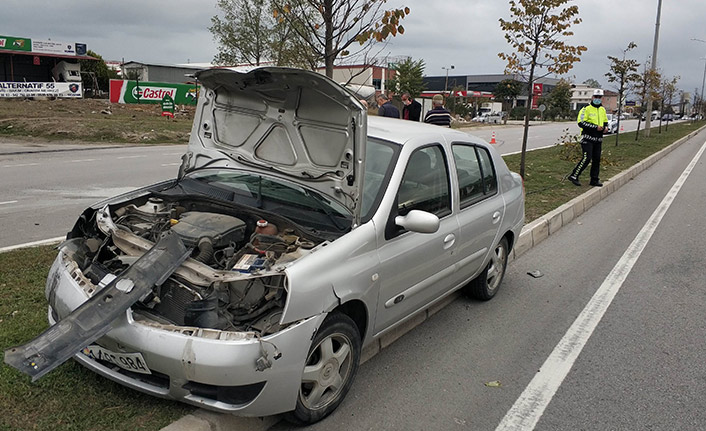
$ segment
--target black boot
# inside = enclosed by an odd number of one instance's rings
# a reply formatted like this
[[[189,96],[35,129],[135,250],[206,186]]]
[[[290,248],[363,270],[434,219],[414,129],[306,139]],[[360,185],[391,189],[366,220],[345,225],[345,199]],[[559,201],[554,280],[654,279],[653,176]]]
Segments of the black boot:
[[[589,184],[592,186],[598,187],[602,187],[603,185],[603,183],[598,179],[592,179]]]
[[[581,184],[578,179],[578,178],[571,175],[570,175],[566,178],[576,186],[581,186]]]

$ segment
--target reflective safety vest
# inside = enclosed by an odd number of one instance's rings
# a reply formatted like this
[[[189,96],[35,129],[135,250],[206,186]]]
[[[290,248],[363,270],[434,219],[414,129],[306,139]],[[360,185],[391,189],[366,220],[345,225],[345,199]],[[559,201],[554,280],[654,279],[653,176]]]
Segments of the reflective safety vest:
[[[596,107],[592,105],[589,105],[582,108],[579,112],[577,120],[578,123],[584,122],[598,126],[602,126],[608,121],[606,111],[604,107]]]

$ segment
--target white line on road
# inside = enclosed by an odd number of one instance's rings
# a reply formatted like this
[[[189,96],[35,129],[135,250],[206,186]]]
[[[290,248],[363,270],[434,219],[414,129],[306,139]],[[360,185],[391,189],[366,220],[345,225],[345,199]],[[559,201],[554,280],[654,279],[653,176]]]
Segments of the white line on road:
[[[35,166],[40,164],[38,163],[27,163],[25,164],[6,165],[1,166],[4,168],[11,167],[16,167]]]
[[[2,253],[24,248],[34,247],[38,246],[56,244],[54,243],[59,243],[65,239],[65,235],[60,237],[56,237],[54,238],[37,241],[21,244],[10,246],[4,247],[0,247],[0,253]]]
[[[638,234],[561,340],[497,427],[495,431],[516,430],[533,430],[564,379],[568,374],[579,355],[644,249],[699,159],[706,149],[705,142]]]
[[[180,156],[184,154],[184,152],[179,152],[175,153],[163,153],[164,156],[171,156],[178,155]]]
[[[72,160],[68,161],[71,163],[86,162],[96,161],[98,159],[74,159],[76,160]]]
[[[182,164],[180,163],[170,163],[168,164],[161,164],[162,167],[171,166],[178,166]]]
[[[123,159],[140,158],[144,158],[148,156],[144,155],[133,155],[131,156],[126,156],[116,157],[119,159]]]
[[[17,200],[12,200],[14,201],[8,201],[0,202],[0,205],[10,204],[18,202]]]

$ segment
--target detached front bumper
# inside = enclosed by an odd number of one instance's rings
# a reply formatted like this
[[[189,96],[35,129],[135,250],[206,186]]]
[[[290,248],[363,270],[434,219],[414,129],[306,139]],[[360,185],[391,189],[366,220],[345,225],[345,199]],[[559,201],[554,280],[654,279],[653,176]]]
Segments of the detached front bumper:
[[[291,325],[279,332],[259,339],[248,333],[219,331],[211,329],[169,326],[141,320],[129,310],[114,322],[110,331],[95,343],[117,353],[141,353],[152,374],[139,374],[90,357],[79,352],[73,357],[84,366],[112,380],[150,395],[177,400],[211,410],[245,416],[264,416],[294,410],[305,362],[311,340],[325,315],[316,315]],[[49,320],[52,325],[60,318],[70,313],[90,297],[86,282],[61,251],[49,273],[46,293],[49,300]],[[272,366],[257,372],[257,361],[265,355]]]

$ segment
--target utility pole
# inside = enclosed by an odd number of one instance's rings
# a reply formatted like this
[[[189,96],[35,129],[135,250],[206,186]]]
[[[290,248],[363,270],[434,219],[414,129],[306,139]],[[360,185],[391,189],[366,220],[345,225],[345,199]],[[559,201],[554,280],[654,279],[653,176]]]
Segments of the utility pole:
[[[699,108],[699,113],[702,113],[703,110],[704,84],[706,84],[706,64],[705,62],[704,73],[704,77],[702,81],[702,85]],[[690,39],[693,41],[698,41],[706,44],[706,40],[695,38]],[[706,58],[701,59],[706,61]]]
[[[450,67],[443,67],[441,68],[446,70],[446,75],[444,91],[444,95],[446,98],[446,94],[448,86],[448,77],[449,71],[450,69],[454,69],[454,65],[450,65]]]
[[[656,71],[657,57],[658,46],[659,32],[660,21],[662,0],[658,0],[657,16],[656,21],[653,49],[652,61],[651,66],[651,70],[653,73]],[[652,108],[652,92],[650,87],[648,93],[648,98],[647,111],[645,115],[645,125],[644,136],[649,137],[650,135],[650,127]]]

